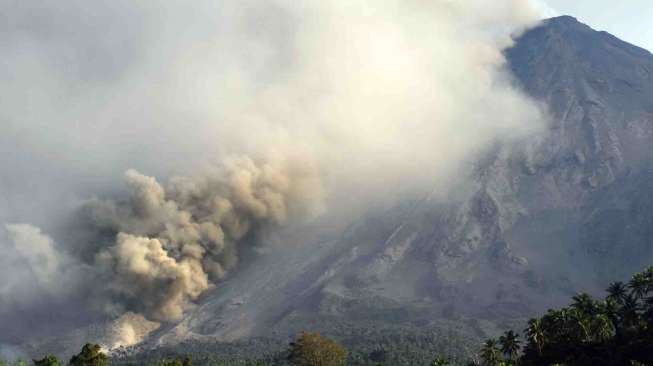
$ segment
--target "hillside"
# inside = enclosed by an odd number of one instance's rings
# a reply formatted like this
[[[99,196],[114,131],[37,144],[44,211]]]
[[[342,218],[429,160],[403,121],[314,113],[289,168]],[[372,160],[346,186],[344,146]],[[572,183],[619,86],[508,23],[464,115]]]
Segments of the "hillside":
[[[547,106],[553,119],[547,133],[516,147],[496,146],[475,167],[472,182],[450,193],[447,203],[433,194],[392,208],[368,214],[350,226],[339,238],[316,239],[314,244],[270,251],[263,260],[245,266],[218,288],[203,296],[199,305],[181,321],[157,332],[143,347],[189,341],[236,341],[254,337],[287,339],[303,329],[319,330],[344,340],[347,345],[365,349],[365,342],[382,342],[390,333],[419,338],[428,332],[430,339],[459,340],[457,349],[448,349],[449,354],[462,354],[481,339],[522,323],[529,316],[566,302],[569,297],[580,290],[598,293],[607,283],[644,268],[653,260],[653,130],[653,54],[580,23],[568,16],[550,19],[519,37],[506,54],[516,85]]]
[[[531,95],[548,106],[553,119],[547,135],[521,149],[498,148],[477,168],[474,186],[455,193],[455,203],[444,206],[437,200],[428,198],[361,219],[337,240],[306,249],[305,253],[282,254],[261,266],[243,271],[161,339],[203,335],[229,340],[279,329],[285,334],[310,325],[303,322],[318,315],[356,323],[368,320],[386,323],[416,321],[418,325],[463,316],[480,320],[517,319],[558,304],[579,289],[601,289],[607,282],[644,267],[653,257],[651,222],[653,218],[653,168],[649,157],[653,151],[653,55],[603,32],[597,32],[569,17],[552,18],[520,37],[506,53],[517,82]]]

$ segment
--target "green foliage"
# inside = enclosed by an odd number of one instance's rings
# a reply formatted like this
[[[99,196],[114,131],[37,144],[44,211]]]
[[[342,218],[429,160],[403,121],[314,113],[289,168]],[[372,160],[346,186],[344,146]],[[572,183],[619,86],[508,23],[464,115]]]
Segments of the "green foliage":
[[[525,331],[527,343],[520,358],[518,356],[520,342],[517,334],[511,331],[506,332],[500,339],[501,350],[508,364],[533,365],[565,364],[570,365],[642,365],[653,364],[653,266],[645,271],[634,275],[627,285],[617,281],[607,288],[607,295],[603,301],[597,301],[587,294],[582,293],[574,296],[569,306],[558,310],[550,310],[540,318],[531,319]],[[488,340],[480,351],[484,366],[495,366],[503,363],[497,356],[498,349],[496,341]]]
[[[450,361],[447,359],[443,357],[438,356],[431,362],[430,366],[446,366],[450,365]]]
[[[282,334],[298,334],[309,324],[311,329],[318,329],[322,334],[338,340],[348,351],[347,365],[374,366],[378,364],[389,366],[409,365],[428,366],[435,355],[445,356],[450,360],[452,365],[465,365],[471,354],[475,351],[487,332],[494,332],[496,324],[462,317],[455,320],[442,319],[440,310],[427,307],[419,307],[411,308],[410,322],[401,322],[389,324],[378,321],[373,309],[366,307],[365,311],[356,309],[356,319],[344,317],[340,314],[304,315],[299,314],[292,317],[292,323],[285,324],[282,329],[272,337],[256,337],[230,342],[207,340],[200,341],[194,340],[152,348],[112,351],[111,366],[129,366],[138,365],[155,366],[163,360],[172,360],[190,355],[195,366],[255,366],[257,362],[272,366],[288,366],[287,353],[288,344]],[[507,327],[525,323],[526,319],[512,320]],[[364,320],[366,316],[375,320]]]
[[[506,361],[510,362],[514,361],[519,351],[520,347],[519,334],[514,333],[511,329],[503,334],[499,339],[499,343],[501,346],[501,351],[505,357]]]
[[[481,350],[481,358],[483,366],[493,366],[498,364],[501,360],[501,352],[498,346],[498,342],[494,339],[488,339],[484,344]]]
[[[71,366],[107,366],[107,356],[101,352],[101,347],[96,344],[90,344],[88,343],[83,346],[82,351],[78,354],[72,357],[69,364]]]
[[[191,358],[187,357],[183,357],[185,358],[179,358],[172,360],[164,360],[159,363],[158,366],[192,366],[192,362]]]
[[[53,355],[49,355],[40,360],[33,360],[34,366],[61,366],[61,364],[58,359],[54,356]]]
[[[316,332],[304,332],[293,342],[290,345],[288,352],[288,359],[291,364],[299,366],[344,366],[347,358],[347,351],[339,344],[334,341],[324,337]]]

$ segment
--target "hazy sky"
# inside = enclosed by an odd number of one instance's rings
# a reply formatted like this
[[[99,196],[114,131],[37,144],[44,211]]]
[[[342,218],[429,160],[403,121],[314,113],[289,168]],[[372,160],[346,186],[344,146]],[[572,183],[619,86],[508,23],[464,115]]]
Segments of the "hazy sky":
[[[610,0],[543,0],[547,5],[560,15],[571,15],[598,30],[604,30],[624,40],[653,52],[653,27],[650,22],[653,18],[653,0],[625,0],[617,2]]]

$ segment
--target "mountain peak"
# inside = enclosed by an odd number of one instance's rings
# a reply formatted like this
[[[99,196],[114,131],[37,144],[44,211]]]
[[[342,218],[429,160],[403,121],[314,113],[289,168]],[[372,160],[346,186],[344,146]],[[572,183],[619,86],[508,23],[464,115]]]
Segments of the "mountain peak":
[[[583,32],[585,33],[590,32],[594,32],[594,29],[583,23],[573,16],[564,15],[562,16],[555,17],[544,20],[541,24],[542,27],[553,29],[560,31]]]
[[[576,23],[581,24],[583,24],[578,21],[578,19],[572,16],[567,15],[563,15],[561,16],[553,17],[545,20],[545,22],[556,23],[562,23],[571,24]]]
[[[600,31],[596,30],[572,16],[564,15],[543,20],[540,25],[532,29],[529,33],[539,30],[549,34],[557,34],[566,38],[571,37],[570,41],[577,46],[582,46],[589,41],[595,40],[610,44],[613,46],[624,49],[629,48],[630,52],[634,52],[639,56],[653,56],[649,51],[637,46],[622,40],[606,31]]]
[[[606,32],[597,31],[570,16],[562,16],[548,19],[525,33],[517,40],[515,47],[506,51],[513,73],[535,97],[541,97],[561,89],[578,90],[581,95],[588,94],[589,89],[598,92],[593,94],[617,93],[624,96],[629,95],[634,88],[640,98],[648,94],[639,92],[653,90],[653,55],[646,50],[623,41]],[[593,88],[587,88],[591,83]]]

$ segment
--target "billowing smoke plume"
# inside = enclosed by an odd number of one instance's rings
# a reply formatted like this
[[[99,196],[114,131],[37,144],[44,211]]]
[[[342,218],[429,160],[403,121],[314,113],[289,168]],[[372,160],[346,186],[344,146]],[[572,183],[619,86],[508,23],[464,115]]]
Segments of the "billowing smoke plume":
[[[129,192],[129,199],[121,204],[110,201],[92,201],[84,208],[98,228],[118,233],[115,244],[97,254],[96,260],[103,273],[108,274],[109,288],[120,298],[126,298],[133,308],[154,321],[174,321],[180,319],[189,300],[194,300],[236,265],[240,246],[247,241],[255,241],[250,236],[260,229],[284,224],[289,218],[311,215],[321,202],[321,189],[314,168],[300,161],[278,158],[257,163],[246,157],[230,157],[220,166],[206,171],[203,175],[193,178],[173,177],[165,190],[155,179],[131,170],[126,172],[125,179]]]
[[[470,161],[493,144],[517,141],[541,130],[545,120],[539,107],[514,88],[501,51],[512,44],[512,37],[539,18],[530,1],[368,0],[341,1],[243,0],[176,2],[22,1],[0,0],[7,13],[0,24],[0,49],[4,55],[0,72],[0,144],[6,151],[0,155],[0,221],[32,223],[53,236],[54,241],[32,226],[9,226],[0,241],[0,249],[19,259],[0,266],[0,323],[15,331],[0,335],[0,341],[17,341],[36,333],[25,327],[26,318],[59,320],[76,325],[108,316],[115,320],[116,338],[110,345],[135,343],[160,322],[176,321],[195,300],[225,277],[249,248],[265,244],[267,231],[319,217],[320,222],[346,221],[375,203],[394,200],[398,192],[446,191],[447,187],[464,175]],[[125,172],[126,189],[115,186],[116,176]],[[51,316],[52,311],[69,316]]]

